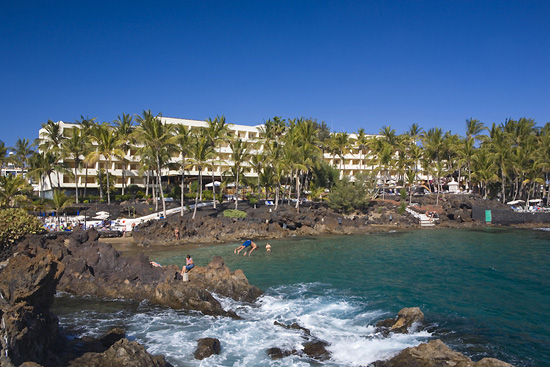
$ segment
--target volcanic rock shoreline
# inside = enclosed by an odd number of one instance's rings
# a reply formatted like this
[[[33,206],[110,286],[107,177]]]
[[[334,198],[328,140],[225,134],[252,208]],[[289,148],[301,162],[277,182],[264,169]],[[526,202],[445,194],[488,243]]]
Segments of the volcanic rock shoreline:
[[[81,296],[90,295],[105,298],[123,298],[148,301],[152,303],[198,311],[208,315],[239,318],[234,312],[224,310],[210,291],[243,302],[253,302],[262,294],[259,289],[249,284],[242,270],[230,271],[225,265],[222,258],[216,256],[206,268],[196,267],[189,274],[189,282],[182,281],[177,266],[154,267],[145,255],[134,257],[123,257],[109,244],[98,242],[99,235],[95,230],[74,232],[68,240],[61,238],[53,239],[46,236],[33,236],[26,239],[14,248],[14,254],[0,271],[0,317],[2,321],[0,332],[0,367],[47,366],[92,367],[115,366],[150,366],[167,367],[171,366],[163,357],[150,355],[141,344],[125,339],[124,330],[113,330],[100,340],[74,337],[72,341],[60,334],[58,319],[49,311],[57,289]],[[493,359],[483,359],[477,363],[445,346],[441,341],[436,340],[403,351],[391,359],[373,363],[375,367],[413,366],[508,367],[512,365]],[[303,334],[303,351],[285,351],[274,347],[265,350],[274,360],[294,354],[320,361],[330,359],[326,342],[315,337],[306,329],[298,325],[275,324]],[[418,308],[401,310],[396,318],[381,321],[376,325],[382,337],[398,332],[407,333],[410,328],[422,323],[424,316]],[[222,347],[216,339],[208,338],[200,341],[195,358],[206,358],[213,353],[219,353]],[[201,350],[206,343],[206,354]]]
[[[417,219],[407,213],[400,214],[400,197],[392,196],[387,198],[373,201],[362,211],[346,215],[330,209],[326,203],[306,202],[297,211],[293,203],[280,205],[275,212],[274,207],[261,204],[251,205],[245,202],[239,202],[239,209],[247,214],[246,218],[228,218],[223,215],[224,209],[234,209],[234,203],[218,204],[216,210],[210,206],[199,208],[195,219],[192,218],[192,212],[184,211],[183,217],[179,213],[170,215],[166,218],[139,224],[137,231],[132,233],[135,243],[148,247],[167,245],[171,246],[189,243],[199,243],[203,244],[235,242],[244,239],[272,239],[296,236],[335,234],[339,235],[368,233],[387,231],[391,229],[414,229],[420,227]],[[450,228],[476,227],[486,224],[472,220],[472,207],[481,206],[499,209],[510,209],[505,205],[496,201],[484,200],[477,195],[451,195],[440,197],[436,206],[436,196],[414,197],[413,201],[417,203],[419,212],[432,211],[438,212],[437,227]],[[179,241],[173,236],[176,228],[179,232]]]

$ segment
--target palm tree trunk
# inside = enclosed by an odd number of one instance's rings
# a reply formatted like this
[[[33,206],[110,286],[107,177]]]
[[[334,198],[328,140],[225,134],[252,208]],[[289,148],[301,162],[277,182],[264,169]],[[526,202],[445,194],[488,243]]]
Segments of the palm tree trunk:
[[[163,213],[165,219],[167,215],[166,212],[166,204],[164,200],[164,196],[162,187],[161,176],[160,161],[158,153],[158,150],[156,156],[157,160],[157,164],[158,180],[159,187],[161,198],[163,209]]]
[[[108,205],[110,205],[110,189],[109,174],[109,170],[108,163],[106,163],[106,171],[107,185],[107,189]]]
[[[501,189],[502,199],[502,203],[506,203],[505,183],[505,177],[503,174],[501,178],[501,183],[502,187]]]
[[[216,209],[216,199],[215,182],[214,169],[212,172],[212,184],[213,202],[213,208]]]
[[[123,197],[125,194],[125,187],[126,183],[125,176],[125,167],[124,169],[125,164],[123,162],[122,177],[122,193]]]
[[[300,194],[300,184],[299,175],[300,171],[298,170],[297,169],[296,180],[296,189],[297,201],[295,207],[297,210],[297,212],[299,212]]]
[[[290,176],[291,177],[287,180],[288,192],[288,206],[291,206],[292,187],[292,181],[291,183],[293,171],[291,171]]]
[[[75,164],[75,197],[75,203],[77,204],[79,203],[78,190],[78,178],[77,174],[76,161]]]
[[[85,176],[85,181],[84,194],[84,198],[86,198],[87,192],[88,176],[88,163],[86,163]]]
[[[181,192],[181,209],[180,216],[183,216],[184,214],[184,179],[185,177],[184,170],[182,170],[182,175]]]
[[[50,189],[52,190],[53,193],[53,186],[51,177],[51,173],[48,173],[48,177],[50,185]]]
[[[155,172],[154,176],[152,177],[153,181],[152,188],[152,196],[155,203],[155,212],[158,212],[158,194],[157,190],[158,180],[158,173]]]
[[[197,208],[199,197],[199,191],[197,187],[197,190],[195,200],[195,204],[192,219],[194,220],[196,216]],[[202,185],[202,171],[203,170],[199,169],[199,186]]]
[[[100,181],[99,187],[100,195],[100,199],[103,200],[103,196],[102,179],[102,170],[100,169],[100,165],[98,165],[99,169],[99,183]]]
[[[238,208],[239,192],[239,171],[240,167],[237,167],[236,174],[236,187],[235,204],[235,210],[239,209]]]
[[[279,195],[280,188],[280,184],[278,183],[276,187],[275,194],[275,206],[274,210],[276,211],[278,207]]]

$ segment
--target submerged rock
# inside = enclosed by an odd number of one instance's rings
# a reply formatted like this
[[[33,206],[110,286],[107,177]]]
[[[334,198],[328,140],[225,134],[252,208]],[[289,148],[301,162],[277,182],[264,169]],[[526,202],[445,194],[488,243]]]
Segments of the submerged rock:
[[[404,308],[399,311],[397,317],[395,318],[388,319],[377,322],[376,326],[381,332],[407,333],[413,325],[422,323],[424,320],[424,315],[419,307],[412,307],[410,308]]]
[[[219,340],[215,338],[203,338],[198,340],[198,344],[197,348],[194,353],[194,357],[198,360],[202,360],[209,357],[214,354],[220,355],[221,349],[221,345]]]
[[[164,356],[154,356],[148,353],[143,346],[136,342],[125,339],[121,339],[103,353],[97,353],[89,352],[74,360],[69,363],[68,367],[115,367],[119,366],[146,367],[169,367],[172,365],[165,361]]]
[[[282,327],[286,329],[299,331],[302,333],[302,337],[306,340],[303,345],[303,351],[291,350],[283,350],[277,347],[274,347],[267,350],[267,354],[274,360],[283,358],[292,355],[304,356],[321,361],[329,360],[331,356],[330,353],[326,348],[329,344],[325,341],[319,339],[311,335],[310,330],[301,326],[296,323],[290,325],[286,325],[275,320],[274,325]]]
[[[485,358],[476,363],[469,358],[462,354],[454,351],[449,348],[440,340],[433,340],[429,342],[421,344],[417,347],[407,348],[391,359],[384,361],[376,361],[371,365],[375,367],[513,367],[512,365],[493,358]]]

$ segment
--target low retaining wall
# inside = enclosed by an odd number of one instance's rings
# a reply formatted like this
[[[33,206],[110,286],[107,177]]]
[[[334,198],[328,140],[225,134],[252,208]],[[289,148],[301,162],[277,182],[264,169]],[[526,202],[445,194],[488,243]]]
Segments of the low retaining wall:
[[[490,211],[490,215],[491,223],[502,225],[509,225],[527,223],[550,223],[550,212],[519,213],[512,210],[500,209],[493,209],[482,207],[474,207],[472,209],[472,220],[486,222],[487,216],[487,211]]]

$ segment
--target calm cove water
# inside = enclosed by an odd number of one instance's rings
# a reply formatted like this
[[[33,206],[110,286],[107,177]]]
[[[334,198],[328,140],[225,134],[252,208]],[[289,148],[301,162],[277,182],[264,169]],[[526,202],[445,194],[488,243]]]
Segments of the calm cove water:
[[[349,236],[296,238],[269,241],[274,251],[266,254],[264,241],[257,241],[261,248],[248,257],[234,255],[233,250],[238,244],[193,249],[191,253],[196,265],[205,266],[216,255],[221,255],[231,270],[242,268],[250,281],[266,293],[254,306],[219,298],[225,308],[236,310],[243,320],[207,317],[192,312],[175,310],[126,301],[84,300],[64,295],[58,296],[53,310],[68,333],[98,336],[115,326],[124,326],[129,337],[144,344],[150,353],[163,355],[175,366],[312,366],[320,364],[295,356],[272,362],[265,354],[269,347],[300,348],[302,340],[299,333],[273,325],[274,320],[288,324],[295,322],[311,330],[312,334],[329,342],[332,359],[322,366],[358,366],[391,356],[403,349],[436,338],[475,360],[488,356],[500,359],[518,366],[550,366],[550,232],[541,230],[477,229],[473,230],[430,230]],[[375,333],[373,325],[380,319],[394,317],[401,308],[419,306],[426,316],[428,330],[385,338]],[[202,361],[192,359],[198,338],[215,337],[221,340],[222,353]],[[183,264],[187,250],[151,253],[150,258],[162,264]]]

